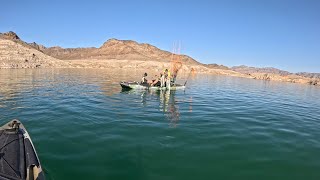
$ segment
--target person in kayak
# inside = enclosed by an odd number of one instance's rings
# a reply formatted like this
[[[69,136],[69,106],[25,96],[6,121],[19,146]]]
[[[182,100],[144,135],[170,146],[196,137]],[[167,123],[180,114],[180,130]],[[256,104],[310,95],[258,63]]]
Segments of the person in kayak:
[[[146,78],[148,74],[145,72],[142,78],[141,84],[149,84],[150,82],[146,79],[148,78]]]
[[[160,73],[160,77],[159,78],[156,74],[155,77],[155,78],[151,84],[151,86],[161,86],[162,88],[161,83],[161,79],[163,75],[164,74]]]
[[[165,85],[165,78],[164,73],[160,73],[160,87],[164,87]]]
[[[171,77],[171,74],[169,70],[167,68],[164,72],[165,82],[165,87],[170,88],[171,80],[170,81]]]
[[[142,78],[141,84],[143,85],[152,86],[152,85],[157,83],[158,82],[154,82],[159,78],[157,78],[154,80],[147,80],[147,78],[145,78],[149,75],[146,73],[145,72]]]

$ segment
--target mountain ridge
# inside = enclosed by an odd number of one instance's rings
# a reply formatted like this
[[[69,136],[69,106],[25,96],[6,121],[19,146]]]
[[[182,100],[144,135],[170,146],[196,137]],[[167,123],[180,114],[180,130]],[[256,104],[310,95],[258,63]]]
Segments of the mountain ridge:
[[[96,48],[97,47],[81,48],[72,48],[50,47],[46,48],[42,51],[49,55],[59,59],[69,60],[80,59],[130,59],[146,61],[150,60],[154,60],[162,62],[170,62],[172,58],[172,53],[160,49],[155,46],[145,43],[139,43],[135,41],[129,40],[121,40],[113,38],[103,43],[100,47]],[[190,57],[186,55],[182,55],[174,54],[176,56],[175,58],[179,59],[185,63],[188,64],[200,65],[201,63]]]
[[[1,47],[2,54],[0,58],[1,63],[0,68],[20,68],[45,67],[61,67],[92,68],[118,68],[143,69],[152,71],[160,71],[165,68],[172,66],[172,58],[182,62],[181,71],[188,72],[192,69],[200,73],[209,73],[265,80],[270,80],[317,85],[320,85],[320,73],[292,73],[271,67],[260,68],[245,66],[240,66],[228,67],[223,65],[213,64],[204,64],[196,60],[189,56],[185,55],[174,54],[168,51],[162,50],[150,44],[137,42],[132,40],[121,40],[113,38],[106,41],[99,47],[64,48],[59,46],[47,47],[35,42],[29,43],[25,42],[12,31],[5,33],[0,33]],[[17,51],[14,47],[19,47]],[[35,54],[38,58],[34,58]],[[33,62],[32,66],[29,62]]]
[[[255,73],[260,73],[275,74],[283,76],[294,75],[303,76],[301,77],[316,78],[320,78],[320,73],[304,72],[292,73],[287,71],[272,67],[254,67],[242,65],[238,66],[234,66],[229,69],[231,69],[237,72],[248,74]]]

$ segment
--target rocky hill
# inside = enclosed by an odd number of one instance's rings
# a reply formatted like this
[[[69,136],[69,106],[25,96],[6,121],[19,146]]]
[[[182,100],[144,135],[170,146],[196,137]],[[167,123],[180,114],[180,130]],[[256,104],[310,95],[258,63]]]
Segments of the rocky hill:
[[[292,73],[278,69],[271,67],[266,67],[262,68],[252,67],[241,65],[243,66],[235,66],[231,68],[233,70],[237,72],[248,74],[259,73],[275,74],[277,75],[286,76],[292,74]]]
[[[302,72],[298,73],[295,73],[299,76],[306,77],[307,78],[320,79],[320,73],[313,73]]]
[[[47,55],[36,49],[27,43],[23,42],[16,34],[12,32],[0,34],[0,68],[29,68],[52,67],[69,67],[70,63],[52,57]]]
[[[206,64],[205,66],[209,68],[218,69],[230,70],[230,68],[226,66],[217,64]]]
[[[320,85],[320,74],[318,73],[292,73],[275,68],[269,67],[262,68],[250,67],[242,65],[243,66],[237,66],[230,68],[234,71],[244,74],[248,75],[255,79],[268,80],[281,81],[297,83],[301,83],[315,85]]]
[[[13,40],[20,40],[19,36],[15,33],[11,31],[4,33],[0,33],[0,37],[4,39]]]
[[[46,54],[59,59],[68,60],[77,60],[84,59],[88,60],[92,59],[97,60],[105,60],[109,59],[116,60],[129,60],[148,61],[169,62],[172,58],[172,53],[162,50],[156,47],[149,44],[142,43],[138,43],[134,41],[128,40],[124,40],[110,39],[104,43],[101,47],[97,48],[92,47],[88,48],[70,48],[52,47],[41,50]],[[176,59],[182,60],[185,64],[200,65],[200,63],[188,56],[184,55],[176,55]]]

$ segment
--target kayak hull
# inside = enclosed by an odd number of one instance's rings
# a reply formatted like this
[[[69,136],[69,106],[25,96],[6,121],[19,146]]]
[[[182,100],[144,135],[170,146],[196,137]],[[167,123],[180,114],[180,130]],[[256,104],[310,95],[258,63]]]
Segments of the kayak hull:
[[[183,89],[181,90],[185,89],[185,87],[184,85],[176,84],[170,87],[171,88],[166,87],[154,86],[150,86],[146,84],[142,84],[138,82],[120,82],[121,87],[124,89],[128,89],[128,90],[132,89],[145,90],[176,90]]]
[[[45,178],[39,159],[31,139],[27,131],[21,122],[17,120],[13,120],[0,127],[0,146],[5,148],[0,148],[0,164],[3,166],[0,169],[0,179],[21,179],[32,180],[30,179],[44,180]]]

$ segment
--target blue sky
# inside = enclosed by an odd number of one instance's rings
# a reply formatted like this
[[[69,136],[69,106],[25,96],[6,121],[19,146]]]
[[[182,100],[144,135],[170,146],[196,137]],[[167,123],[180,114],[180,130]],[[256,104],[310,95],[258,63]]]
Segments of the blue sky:
[[[233,0],[213,1],[195,0],[191,1],[185,0],[147,0],[143,1],[125,0],[86,1],[80,0],[75,1],[23,0],[11,0],[1,2],[0,21],[0,32],[14,31],[24,40],[28,42],[36,42],[47,46],[78,47],[99,47],[108,39],[112,38],[133,40],[152,44],[164,50],[172,51],[174,42],[181,41],[181,53],[186,54],[203,63],[214,63],[223,64],[228,66],[245,65],[261,67],[270,66],[294,72],[306,71],[311,72],[320,72],[320,0]]]

